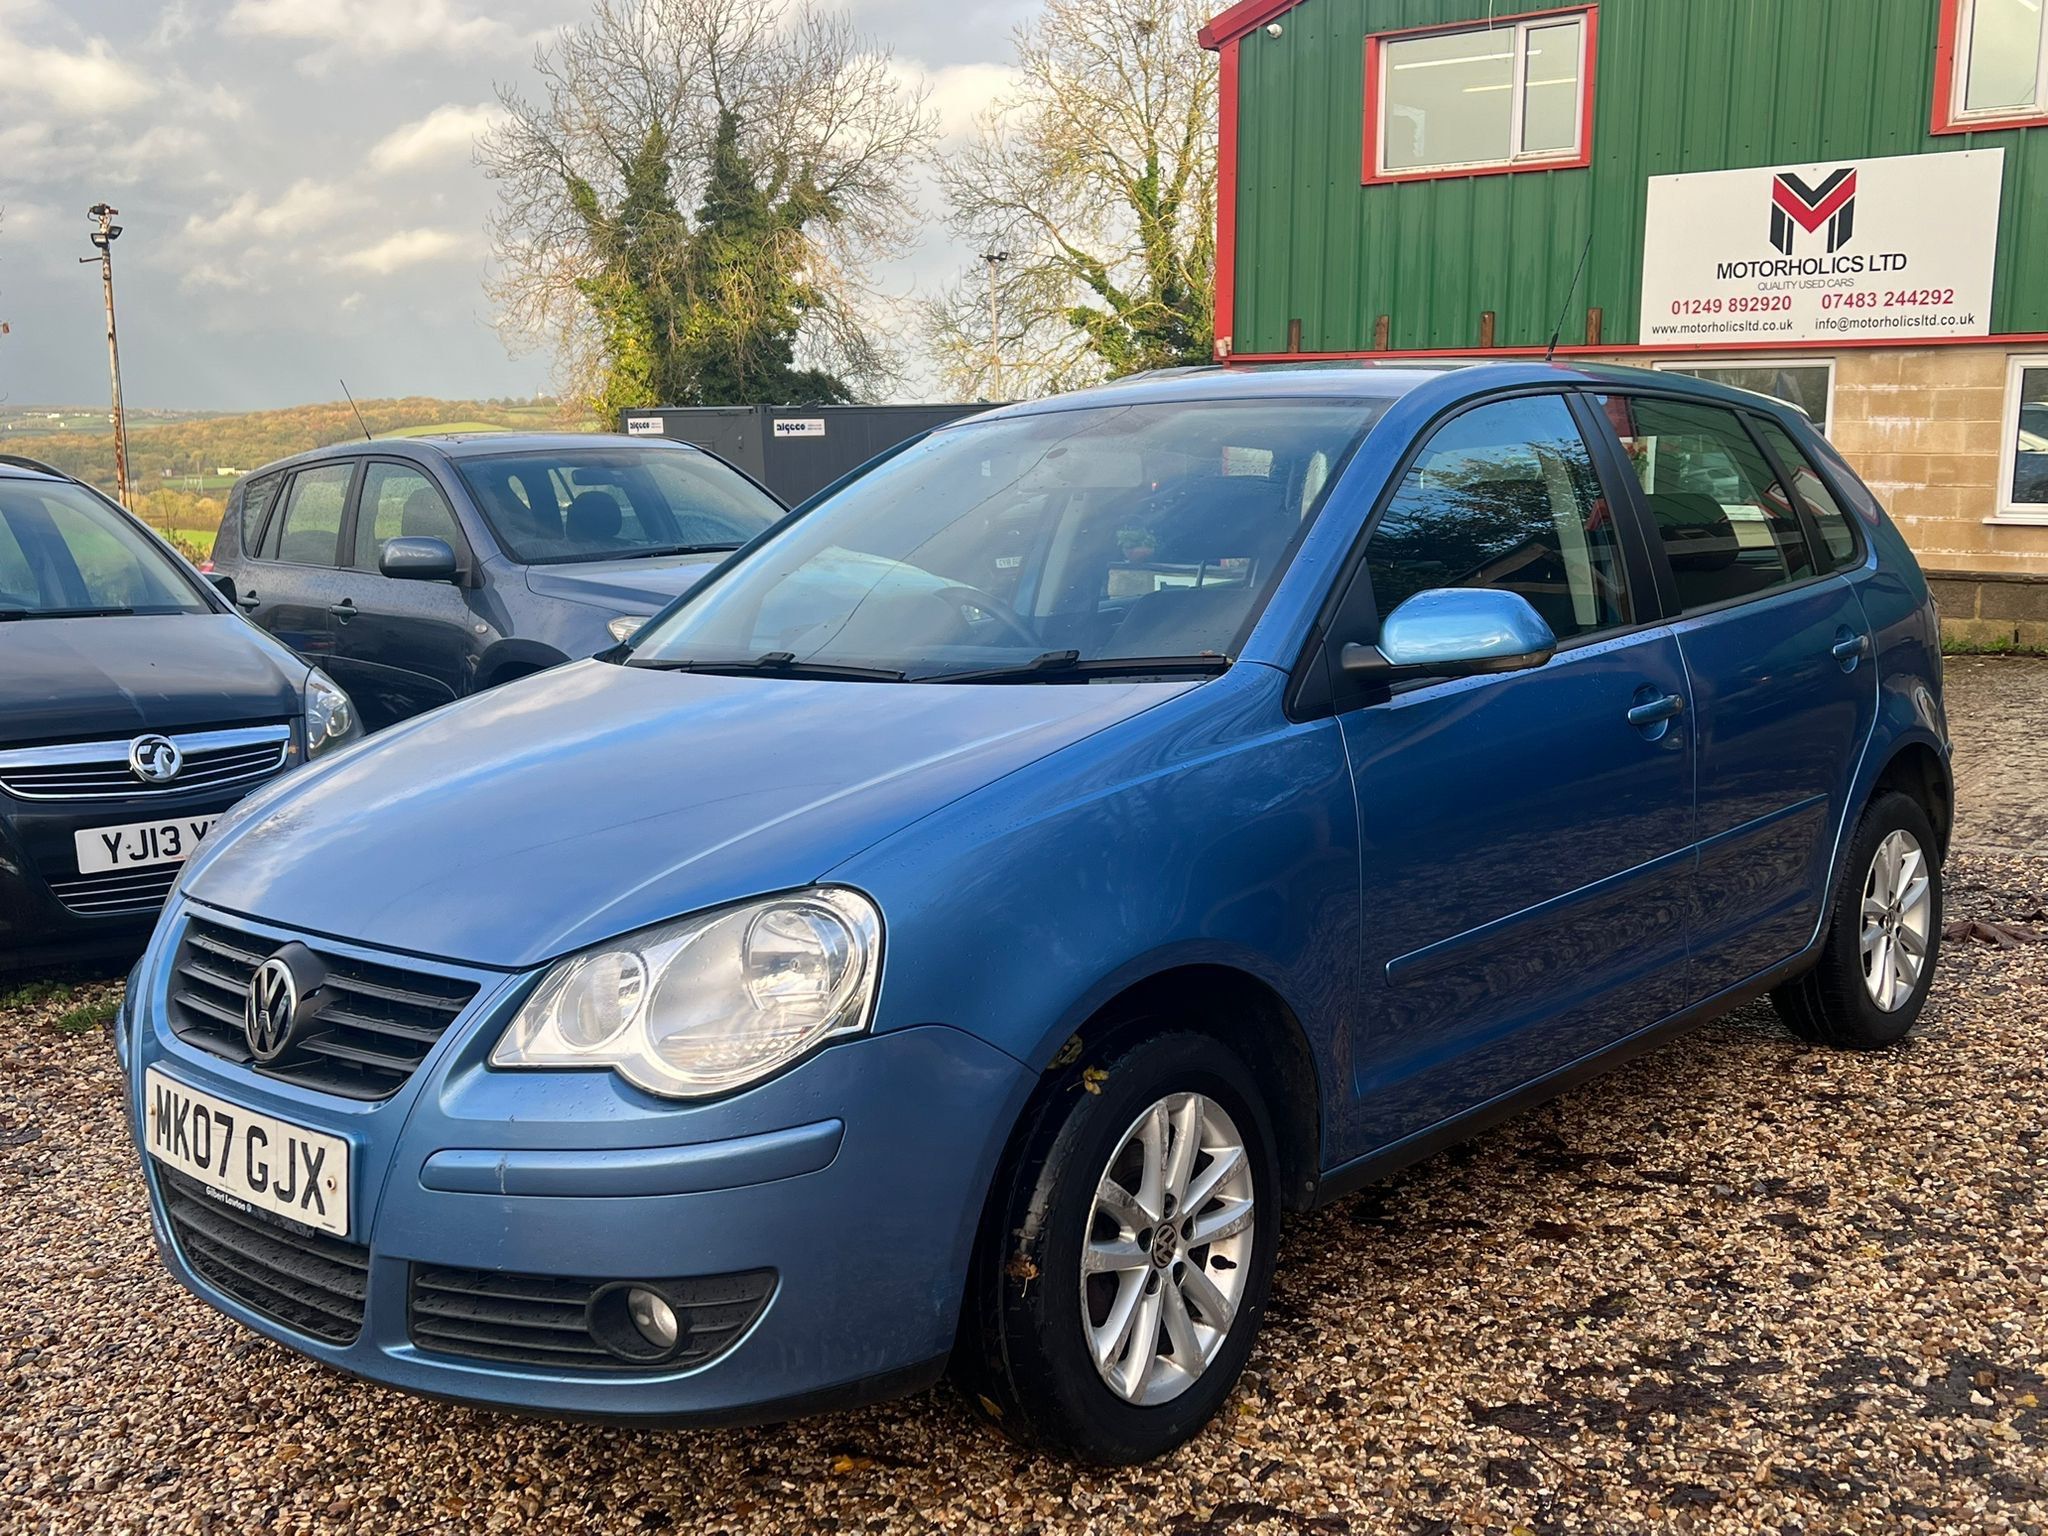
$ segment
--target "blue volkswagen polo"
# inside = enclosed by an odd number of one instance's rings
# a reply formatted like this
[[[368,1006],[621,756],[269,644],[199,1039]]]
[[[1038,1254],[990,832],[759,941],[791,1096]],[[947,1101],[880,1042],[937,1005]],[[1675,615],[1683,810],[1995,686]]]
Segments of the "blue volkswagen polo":
[[[204,1301],[309,1355],[386,1384],[490,1405],[657,1423],[768,1419],[925,1387],[951,1362],[1010,1433],[1078,1458],[1132,1462],[1176,1446],[1216,1412],[1254,1346],[1285,1214],[1326,1202],[1703,1019],[1764,993],[1799,1037],[1854,1049],[1887,1046],[1914,1025],[1936,965],[1951,792],[1934,611],[1911,554],[1863,485],[1792,409],[1668,374],[1514,365],[1183,371],[1006,410],[931,433],[741,550],[621,649],[457,704],[299,772],[227,815],[181,879],[116,1029],[163,1258]]]

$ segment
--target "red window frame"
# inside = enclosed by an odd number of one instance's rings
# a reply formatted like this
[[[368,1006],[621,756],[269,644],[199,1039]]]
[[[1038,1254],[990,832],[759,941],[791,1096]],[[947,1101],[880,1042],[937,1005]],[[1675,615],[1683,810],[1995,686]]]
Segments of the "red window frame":
[[[2048,102],[2033,109],[2018,109],[2010,116],[1976,114],[1959,119],[1955,113],[1960,84],[1957,67],[1966,54],[1961,32],[1964,9],[1963,0],[1941,0],[1938,22],[1930,132],[1936,135],[1988,132],[2048,125]]]
[[[1472,177],[1486,175],[1585,168],[1591,162],[1599,5],[1582,4],[1480,19],[1396,29],[1370,34],[1365,38],[1365,71],[1362,184],[1369,185]],[[1461,32],[1497,31],[1527,22],[1569,18],[1583,18],[1584,35],[1579,144],[1577,155],[1486,164],[1382,172],[1380,168],[1380,86],[1383,50],[1387,44],[1426,35]]]

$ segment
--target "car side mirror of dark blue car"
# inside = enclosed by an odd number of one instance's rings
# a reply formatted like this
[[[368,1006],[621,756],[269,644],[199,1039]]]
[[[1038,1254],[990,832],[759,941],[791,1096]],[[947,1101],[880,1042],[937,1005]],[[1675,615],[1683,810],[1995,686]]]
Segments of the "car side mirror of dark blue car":
[[[1447,588],[1422,591],[1402,602],[1383,622],[1377,645],[1346,643],[1339,656],[1345,673],[1361,680],[1392,682],[1422,676],[1451,677],[1525,670],[1544,665],[1556,651],[1556,639],[1550,627],[1523,596],[1513,592],[1484,588]]]
[[[441,538],[416,536],[394,538],[383,542],[379,559],[379,570],[382,575],[395,579],[426,581],[454,581],[458,574],[457,558],[450,544]]]

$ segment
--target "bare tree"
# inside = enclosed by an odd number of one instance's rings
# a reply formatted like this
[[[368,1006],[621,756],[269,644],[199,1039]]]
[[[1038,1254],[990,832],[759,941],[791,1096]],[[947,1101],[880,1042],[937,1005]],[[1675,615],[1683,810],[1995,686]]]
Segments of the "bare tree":
[[[1197,45],[1196,34],[1212,8],[1211,0],[1047,0],[1043,15],[1015,35],[1020,84],[983,114],[971,143],[939,168],[955,229],[981,252],[1008,252],[997,266],[999,334],[992,352],[986,272],[979,264],[931,307],[929,317],[942,371],[953,388],[974,393],[1033,394],[1147,368],[1208,359],[1212,345],[1217,84],[1214,60]]]
[[[874,296],[867,269],[904,246],[913,210],[904,192],[933,131],[922,92],[905,88],[887,54],[810,0],[596,0],[591,18],[536,51],[537,93],[500,88],[504,120],[478,143],[478,162],[500,186],[501,201],[491,225],[496,267],[490,288],[508,344],[554,346],[565,392],[603,402],[611,373],[634,368],[634,347],[713,346],[757,305],[760,324],[791,323],[798,358],[867,388],[889,376],[893,356],[864,318]],[[723,153],[725,170],[743,167],[756,223],[773,223],[744,262],[685,249],[712,214],[692,206],[709,191]],[[657,289],[644,316],[615,290],[621,281]]]

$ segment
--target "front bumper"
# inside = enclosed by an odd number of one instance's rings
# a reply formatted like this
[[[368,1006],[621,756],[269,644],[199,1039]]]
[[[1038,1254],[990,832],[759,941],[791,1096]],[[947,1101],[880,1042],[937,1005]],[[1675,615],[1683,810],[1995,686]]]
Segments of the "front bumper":
[[[368,1250],[361,1331],[350,1343],[323,1343],[211,1283],[188,1258],[166,1211],[166,1172],[143,1155],[159,1249],[179,1280],[214,1307],[297,1350],[364,1378],[435,1396],[547,1415],[665,1422],[733,1422],[775,1418],[929,1384],[952,1346],[974,1235],[1005,1137],[1033,1081],[1021,1064],[959,1030],[936,1025],[897,1029],[833,1045],[768,1083],[718,1102],[684,1107],[651,1098],[601,1072],[495,1072],[483,1060],[528,979],[494,975],[405,1087],[383,1102],[349,1102],[267,1079],[177,1040],[165,1024],[167,972],[183,917],[174,911],[137,973],[137,999],[116,1023],[136,1138],[143,1141],[142,1075],[152,1067],[193,1089],[349,1141],[352,1192],[348,1241]],[[415,1342],[411,1313],[415,1274],[443,1268],[590,1281],[685,1280],[774,1271],[772,1294],[750,1329],[714,1358],[689,1368],[597,1371],[461,1357]]]

